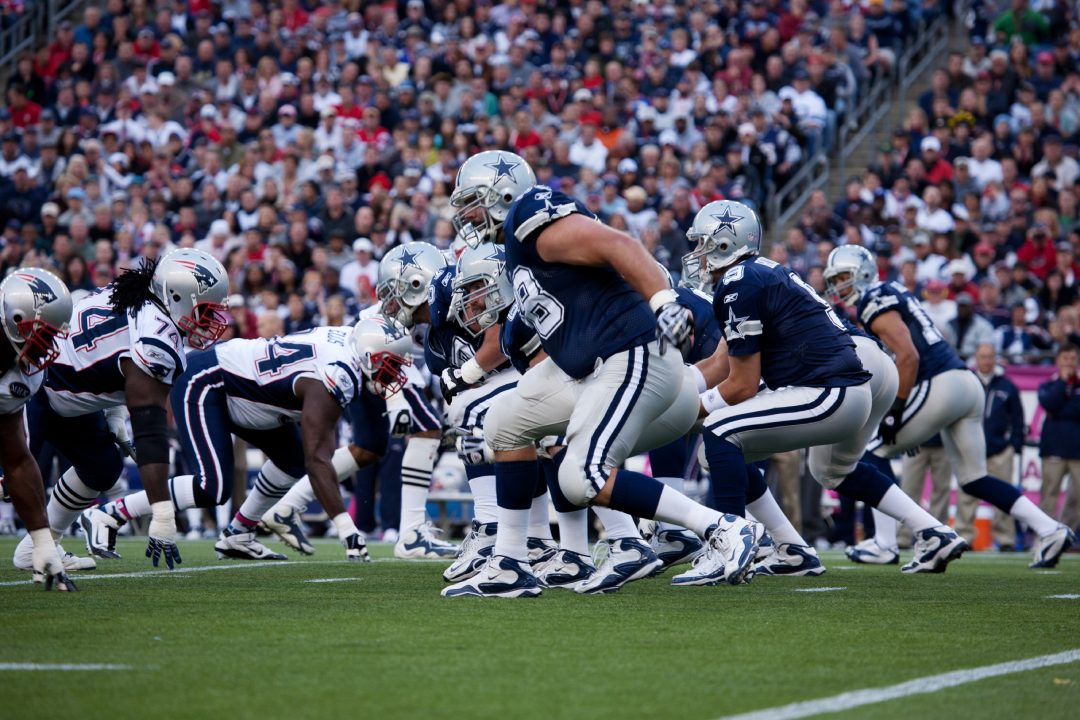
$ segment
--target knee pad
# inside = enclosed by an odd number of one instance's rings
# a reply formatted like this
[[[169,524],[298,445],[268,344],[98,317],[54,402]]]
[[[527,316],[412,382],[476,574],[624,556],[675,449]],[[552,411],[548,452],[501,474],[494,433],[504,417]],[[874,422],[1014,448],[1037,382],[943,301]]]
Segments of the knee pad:
[[[589,505],[599,490],[587,477],[584,470],[584,462],[568,448],[560,455],[558,474],[560,488],[564,496],[573,504],[580,507]]]

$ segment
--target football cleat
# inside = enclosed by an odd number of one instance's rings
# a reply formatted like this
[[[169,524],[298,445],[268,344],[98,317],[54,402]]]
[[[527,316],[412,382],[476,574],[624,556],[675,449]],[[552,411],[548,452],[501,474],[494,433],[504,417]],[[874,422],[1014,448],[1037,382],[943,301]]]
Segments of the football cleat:
[[[443,540],[437,537],[441,530],[428,521],[413,529],[404,531],[394,547],[394,557],[402,559],[435,559],[456,557],[458,550],[458,546]]]
[[[1052,568],[1056,566],[1062,554],[1075,543],[1076,538],[1067,526],[1060,525],[1055,531],[1039,539],[1033,562],[1028,567],[1033,568]]]
[[[253,531],[243,532],[236,532],[227,527],[221,534],[219,539],[214,546],[217,556],[222,559],[228,558],[246,560],[287,560],[286,556],[272,551],[257,541]]]
[[[641,536],[644,541],[652,544],[655,551],[655,545],[652,541],[659,527],[659,523],[653,519],[641,518],[638,523],[638,529]]]
[[[597,570],[573,588],[578,594],[597,594],[615,592],[628,582],[652,576],[663,571],[664,564],[648,544],[637,538],[623,538],[606,541],[608,545],[606,556]]]
[[[569,588],[587,579],[596,572],[596,568],[588,556],[568,550],[560,549],[547,561],[533,567],[533,572],[542,588]]]
[[[755,561],[753,568],[754,575],[779,576],[818,576],[824,574],[826,570],[812,547],[787,543],[783,543],[774,546],[772,552]]]
[[[529,564],[534,567],[546,562],[553,558],[559,548],[557,543],[551,539],[546,539],[535,537],[529,537],[527,540],[528,560]]]
[[[491,556],[479,569],[475,575],[461,582],[443,588],[441,595],[445,597],[505,597],[509,598],[528,597],[535,597],[541,594],[542,590],[528,563],[504,556]]]
[[[285,515],[272,510],[260,521],[260,526],[276,535],[289,547],[305,555],[313,555],[316,550],[307,538],[302,525],[299,511],[290,507]]]
[[[846,556],[853,562],[863,564],[869,564],[886,565],[899,564],[899,557],[898,548],[886,548],[877,543],[876,538],[869,538],[854,546],[848,547],[845,551]]]
[[[475,518],[472,522],[472,529],[459,547],[457,559],[443,572],[443,577],[446,582],[456,583],[474,576],[491,556],[494,545],[497,528],[497,523],[480,523]]]
[[[755,562],[759,561],[771,554],[775,549],[775,544],[771,536],[766,531],[762,536],[762,537],[755,555]]]
[[[653,535],[650,545],[664,565],[664,569],[692,561],[704,548],[702,541],[693,533],[684,529],[664,529],[657,532]]]
[[[705,550],[693,561],[691,569],[672,578],[672,585],[715,585],[725,582],[735,585],[749,582],[752,577],[751,567],[759,544],[764,534],[764,527],[757,523],[750,523],[734,514],[721,515],[720,522],[709,527],[706,532],[707,542]]]
[[[112,515],[103,511],[95,506],[84,511],[80,516],[78,522],[83,531],[88,554],[110,559],[120,559],[120,555],[116,552],[115,545],[117,531],[123,523]]]
[[[57,542],[57,550],[63,564],[65,572],[87,571],[96,570],[96,562],[93,557],[81,557],[67,551]],[[13,566],[18,569],[33,572],[33,542],[28,533],[20,541],[16,547],[13,558]],[[44,582],[44,576],[40,580]]]
[[[947,526],[942,525],[924,530],[915,533],[914,558],[900,569],[904,573],[944,573],[948,563],[958,558],[968,549],[968,545],[957,533]]]

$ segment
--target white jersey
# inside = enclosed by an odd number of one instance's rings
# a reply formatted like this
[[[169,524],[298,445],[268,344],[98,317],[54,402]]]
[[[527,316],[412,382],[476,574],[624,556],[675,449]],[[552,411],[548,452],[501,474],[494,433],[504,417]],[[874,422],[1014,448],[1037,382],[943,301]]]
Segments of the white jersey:
[[[86,414],[125,403],[125,381],[119,365],[122,358],[128,358],[140,369],[155,379],[171,386],[186,368],[184,344],[180,331],[166,312],[152,303],[147,303],[133,313],[118,314],[112,310],[112,290],[109,286],[76,302],[73,310],[68,338],[58,341],[59,357],[48,369],[44,384],[51,407],[59,414],[68,417]]]
[[[41,387],[45,374],[40,372],[28,376],[17,363],[13,367],[0,374],[0,415],[8,415],[20,412],[31,396]]]
[[[217,347],[218,364],[222,371],[230,416],[241,427],[256,429],[270,429],[289,422],[300,422],[303,403],[295,392],[295,383],[304,377],[320,381],[343,410],[356,398],[360,391],[361,372],[354,360],[348,343],[351,332],[350,327],[320,327],[308,331],[271,339],[231,340]]]

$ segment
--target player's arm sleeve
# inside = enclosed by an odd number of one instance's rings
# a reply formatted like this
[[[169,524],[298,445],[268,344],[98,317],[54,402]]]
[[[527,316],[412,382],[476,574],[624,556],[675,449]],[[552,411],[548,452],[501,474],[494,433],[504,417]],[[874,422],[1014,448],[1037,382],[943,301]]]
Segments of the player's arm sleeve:
[[[874,321],[883,314],[890,311],[899,311],[900,298],[879,288],[869,292],[859,311],[859,320],[864,327],[869,328]]]
[[[172,385],[182,373],[186,365],[185,355],[182,348],[163,337],[143,336],[137,338],[132,345],[132,350],[129,357],[138,368],[156,380],[167,385]]]
[[[425,363],[432,375],[439,375],[451,365],[450,360],[452,353],[452,339],[449,332],[444,328],[437,328],[433,325],[429,331],[424,346]]]
[[[764,329],[761,313],[761,302],[764,291],[760,286],[744,280],[734,271],[741,271],[743,266],[736,266],[725,275],[724,285],[718,290],[714,303],[717,318],[728,346],[728,354],[733,357],[745,356],[760,352],[760,341]]]
[[[340,409],[345,410],[357,396],[360,389],[360,381],[357,371],[342,361],[336,361],[322,368],[319,373],[318,378]]]
[[[511,226],[516,240],[523,244],[537,237],[541,231],[549,225],[572,214],[581,214],[592,219],[596,219],[595,215],[579,202],[560,192],[538,187],[531,190],[515,204],[512,210]]]

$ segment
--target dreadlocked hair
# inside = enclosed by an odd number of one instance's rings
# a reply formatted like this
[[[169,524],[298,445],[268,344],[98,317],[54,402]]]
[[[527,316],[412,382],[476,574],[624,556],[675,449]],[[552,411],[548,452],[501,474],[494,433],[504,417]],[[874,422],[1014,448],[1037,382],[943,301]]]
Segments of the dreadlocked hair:
[[[151,283],[157,264],[157,260],[142,263],[140,267],[123,271],[112,283],[112,307],[115,313],[121,314],[137,311],[146,304],[155,300],[151,290]]]

